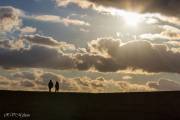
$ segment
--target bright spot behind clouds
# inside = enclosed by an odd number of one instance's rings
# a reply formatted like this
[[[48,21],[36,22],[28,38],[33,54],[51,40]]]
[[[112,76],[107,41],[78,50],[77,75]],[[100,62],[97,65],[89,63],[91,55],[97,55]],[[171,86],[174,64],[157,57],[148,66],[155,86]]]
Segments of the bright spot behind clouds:
[[[140,21],[140,16],[138,14],[134,13],[128,13],[127,11],[127,13],[123,15],[123,17],[125,21],[126,24],[130,26],[137,26]]]
[[[141,15],[137,13],[125,11],[124,10],[112,9],[111,9],[111,12],[113,15],[120,16],[123,18],[125,23],[129,26],[135,27],[136,26],[140,23],[141,19]]]

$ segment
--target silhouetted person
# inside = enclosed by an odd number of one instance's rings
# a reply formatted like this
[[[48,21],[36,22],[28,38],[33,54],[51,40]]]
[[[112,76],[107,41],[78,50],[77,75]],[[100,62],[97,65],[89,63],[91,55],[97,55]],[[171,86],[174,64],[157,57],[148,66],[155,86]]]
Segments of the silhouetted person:
[[[59,90],[59,83],[60,82],[56,81],[55,88],[55,92],[58,92]]]
[[[53,88],[53,83],[51,79],[48,84],[49,90],[50,93],[52,88]]]

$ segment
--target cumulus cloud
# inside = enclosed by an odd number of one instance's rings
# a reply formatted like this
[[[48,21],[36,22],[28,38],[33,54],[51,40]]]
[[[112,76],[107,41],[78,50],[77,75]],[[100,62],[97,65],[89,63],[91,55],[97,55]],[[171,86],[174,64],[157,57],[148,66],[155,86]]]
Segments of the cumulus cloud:
[[[48,89],[47,85],[49,81],[50,80],[51,80],[55,83],[57,80],[60,84],[60,89],[61,91],[76,92],[94,92],[92,93],[101,92],[126,92],[149,91],[153,91],[156,89],[150,87],[146,85],[142,85],[131,83],[126,81],[116,80],[109,80],[102,78],[104,77],[99,77],[96,79],[92,79],[87,77],[75,78],[67,78],[63,76],[60,74],[49,72],[42,71],[37,73],[37,71],[19,71],[21,72],[14,73],[13,72],[12,77],[6,77],[0,76],[0,89],[4,89],[19,90],[32,90],[30,91],[40,90],[47,91]]]
[[[27,26],[25,27],[24,27],[20,29],[21,33],[24,33],[22,34],[27,33],[34,33],[38,30],[36,28],[28,26]]]
[[[145,91],[152,91],[156,89],[154,89],[149,87],[149,86],[137,84],[133,84],[129,82],[120,80],[108,80],[103,78],[103,80],[101,79],[92,80],[87,78],[81,78],[81,82],[78,83],[81,84],[87,87],[87,86],[91,88],[96,90],[96,92],[133,92],[142,91],[140,92]]]
[[[90,24],[84,21],[80,20],[67,18],[63,18],[63,22],[66,26],[73,25],[86,26],[90,26]]]
[[[11,81],[7,78],[3,76],[0,76],[0,85],[1,87],[4,86],[8,85],[10,82]]]
[[[56,2],[58,5],[59,6],[66,6],[71,3],[79,5],[81,8],[88,8],[93,6],[94,4],[86,0],[80,1],[82,0],[56,0]]]
[[[90,24],[84,21],[76,19],[72,19],[68,17],[67,18],[59,17],[61,16],[49,15],[41,15],[37,16],[33,16],[32,18],[40,21],[49,22],[58,23],[62,23],[67,26],[71,25],[80,26],[90,26]]]
[[[73,59],[71,57],[64,54],[56,49],[48,47],[49,46],[33,45],[29,48],[15,49],[4,48],[0,48],[0,57],[1,61],[0,64],[1,66],[6,68],[21,67],[34,67],[46,68],[63,69],[70,69],[75,68]]]
[[[36,87],[35,81],[30,80],[26,79],[12,78],[4,76],[0,76],[0,89],[3,90],[29,90],[27,91],[31,90],[30,91],[34,90],[38,90]]]
[[[14,28],[16,28],[20,26],[21,25],[21,21],[20,17],[23,15],[23,12],[18,9],[15,8],[10,6],[1,6],[0,9],[0,29],[3,31],[9,31],[13,29]]]
[[[179,41],[169,41],[165,43],[172,49],[170,50],[173,50],[178,52],[179,51],[180,43]]]
[[[35,35],[24,35],[22,38],[34,44],[46,45],[49,46],[58,47],[64,49],[75,49],[75,46],[71,44],[69,44],[65,42],[61,42],[57,40],[54,39],[54,38],[41,35],[37,34],[33,34]]]
[[[13,74],[12,77],[15,78],[20,78],[24,79],[35,80],[36,78],[36,74],[32,73],[34,72],[23,71],[22,72],[18,72]]]
[[[164,30],[161,34],[168,37],[172,40],[179,40],[180,38],[180,29],[178,29],[178,28],[166,25],[162,26],[162,30],[163,28]]]
[[[132,77],[127,75],[122,77],[123,80],[127,80],[132,79]]]
[[[19,49],[24,48],[24,41],[21,39],[17,39],[19,40],[1,40],[0,43],[0,48],[14,49]]]
[[[53,22],[57,22],[61,21],[60,17],[59,16],[51,15],[41,15],[37,16],[33,16],[33,18],[41,21]]]
[[[30,36],[30,38],[26,37],[33,42],[39,44],[33,44],[29,48],[13,49],[2,47],[0,49],[0,59],[1,57],[0,65],[6,68],[21,67],[42,68],[65,69],[91,70],[96,70],[102,72],[116,72],[116,71],[129,69],[136,70],[140,69],[147,72],[166,72],[179,73],[180,63],[179,65],[180,57],[180,52],[175,52],[167,47],[166,45],[160,44],[153,44],[147,41],[133,41],[125,43],[122,43],[120,40],[111,38],[102,38],[92,41],[88,44],[88,48],[82,53],[75,50],[72,54],[67,54],[53,47],[50,47],[45,44],[50,44],[55,45],[60,43],[54,40],[50,37],[45,37],[36,35],[34,36]]]
[[[160,25],[158,26],[161,30],[162,28],[162,32],[153,34],[149,33],[144,34],[140,35],[141,40],[142,39],[155,40],[165,40],[170,41],[175,40],[175,41],[180,39],[180,29],[179,29],[176,27],[175,27],[168,25]]]
[[[60,85],[60,89],[63,91],[68,91],[85,92],[127,92],[144,91],[152,91],[156,89],[150,87],[146,85],[133,84],[125,81],[123,81],[107,80],[102,77],[101,79],[99,78],[95,79],[91,79],[87,77],[75,78],[67,78],[61,75],[55,73],[49,72],[45,72],[41,74],[39,78],[39,81],[41,81],[43,85],[47,85],[47,84],[51,78],[54,81],[52,82],[59,81]]]
[[[159,13],[167,15],[174,16],[178,15],[179,14],[176,14],[180,12],[179,6],[180,2],[179,0],[169,0],[165,2],[163,1],[165,0],[147,0],[149,1],[143,0],[125,0],[127,1],[121,0],[112,0],[114,1],[106,0],[71,0],[56,0],[57,4],[60,6],[65,6],[71,3],[76,4],[82,8],[90,8],[90,7],[95,9],[98,10],[100,10],[96,8],[99,6],[101,6],[122,9],[130,11],[133,11],[145,13]]]
[[[147,85],[152,88],[154,88],[161,91],[173,91],[180,90],[180,84],[174,81],[167,79],[161,79],[157,82],[148,82]]]
[[[145,84],[143,84],[131,83],[124,80],[118,80],[106,79],[102,77],[99,77],[95,79],[88,78],[88,77],[68,78],[58,73],[45,71],[37,70],[33,70],[35,71],[23,71],[12,73],[12,77],[10,77],[0,76],[0,89],[17,90],[29,90],[33,91],[40,90],[47,91],[48,89],[47,85],[49,81],[49,80],[53,80],[54,84],[57,80],[60,84],[60,89],[61,91],[76,92],[94,92],[92,93],[101,92],[134,92],[155,91],[173,91],[180,90],[180,84],[172,80],[166,79],[161,79],[157,81],[149,81]]]
[[[145,40],[149,40],[153,41],[158,40],[164,42],[164,41],[177,40],[177,38],[173,37],[175,38],[173,38],[168,35],[172,34],[172,33],[165,31],[164,32],[152,34],[153,33],[149,33],[143,34],[139,36],[141,40],[142,39]]]
[[[179,73],[180,64],[179,63],[180,57],[180,53],[171,51],[166,45],[160,44],[153,44],[147,41],[134,41],[125,43],[121,43],[121,41],[112,39],[110,38],[106,38],[104,39],[100,39],[92,41],[89,45],[89,51],[92,51],[88,54],[80,54],[78,57],[79,61],[78,66],[79,69],[88,69],[92,67],[93,67],[97,70],[106,72],[109,71],[109,72],[127,69],[127,68],[131,68],[132,70],[141,69],[148,72],[174,72]]]
[[[74,80],[70,78],[66,78],[63,76],[62,75],[50,72],[44,72],[40,74],[39,73],[38,81],[37,79],[37,84],[41,84],[42,85],[47,86],[47,85],[49,81],[49,80],[53,80],[54,83],[54,85],[57,80],[60,84],[60,87],[62,91],[76,91],[76,92],[80,91],[78,86]]]
[[[35,83],[31,82],[33,81],[22,80],[24,81],[20,81],[19,85],[20,83],[20,87],[21,86],[28,88],[31,87],[31,88],[35,86]]]
[[[102,1],[94,0],[89,0],[95,2],[98,4],[101,4],[106,6],[115,7],[121,9],[129,10],[134,11],[146,12],[148,13],[151,12],[160,13],[170,15],[177,15],[178,12],[180,12],[180,10],[178,6],[179,3],[180,5],[180,1],[176,0],[171,0],[164,2],[164,0],[147,0],[149,1],[143,0],[126,0],[128,1],[120,0],[113,1],[105,0],[100,0]]]
[[[84,32],[88,33],[90,31],[88,29],[80,28],[81,33],[82,32]]]

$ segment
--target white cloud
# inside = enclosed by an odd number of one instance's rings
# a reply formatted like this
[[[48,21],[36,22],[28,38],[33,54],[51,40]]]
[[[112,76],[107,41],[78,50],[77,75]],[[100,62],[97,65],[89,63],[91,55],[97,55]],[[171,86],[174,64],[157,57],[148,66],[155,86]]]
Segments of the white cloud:
[[[80,7],[82,8],[86,8],[93,7],[95,4],[86,0],[56,0],[57,5],[61,7],[64,6],[66,6],[71,3],[76,4]]]
[[[172,80],[166,79],[161,79],[157,82],[148,82],[147,85],[152,88],[154,88],[161,91],[169,91],[180,90],[180,84]]]
[[[84,21],[76,19],[70,19],[68,16],[67,18],[63,18],[59,16],[51,15],[40,15],[38,16],[32,16],[32,18],[33,18],[40,21],[49,22],[58,23],[62,23],[67,26],[71,25],[80,26],[90,26],[90,24]]]
[[[156,89],[152,88],[148,87],[150,86],[144,85],[134,84],[129,82],[118,80],[112,80],[104,79],[103,77],[95,79],[91,79],[87,77],[75,78],[67,78],[63,76],[60,74],[50,72],[46,72],[40,71],[42,72],[34,71],[20,71],[22,72],[13,73],[11,78],[6,77],[2,77],[2,78],[0,81],[0,83],[4,84],[8,88],[3,88],[3,89],[22,90],[31,90],[33,91],[38,90],[42,90],[47,91],[48,89],[47,85],[48,85],[49,80],[51,80],[55,83],[57,80],[60,84],[60,90],[62,91],[66,91],[71,92],[69,91],[78,92],[94,92],[92,93],[101,92],[133,92],[142,91],[140,92],[147,91],[153,91]],[[1,86],[1,84],[0,87],[2,90]]]
[[[140,35],[140,38],[143,39],[154,40],[158,40],[162,39],[171,41],[171,40],[175,40],[175,41],[180,39],[180,29],[177,28],[169,25],[159,25],[158,27],[163,30],[159,33],[151,34],[153,33],[147,33]]]
[[[60,17],[59,16],[51,15],[41,15],[37,16],[32,16],[36,19],[42,21],[53,22],[57,22],[61,21]]]
[[[127,80],[132,79],[132,77],[127,75],[122,77],[123,80]]]
[[[18,28],[21,24],[21,20],[20,18],[23,14],[24,13],[20,10],[10,6],[1,6],[0,9],[0,29],[3,31],[10,31],[14,28]]]
[[[20,29],[21,33],[34,33],[38,30],[36,28],[28,26],[24,27]]]
[[[35,35],[24,35],[22,38],[30,42],[30,44],[34,44],[45,45],[51,47],[60,49],[65,52],[66,50],[66,52],[68,51],[72,51],[76,49],[74,45],[72,44],[68,44],[68,43],[56,40],[54,38],[41,35],[37,34],[33,34]]]

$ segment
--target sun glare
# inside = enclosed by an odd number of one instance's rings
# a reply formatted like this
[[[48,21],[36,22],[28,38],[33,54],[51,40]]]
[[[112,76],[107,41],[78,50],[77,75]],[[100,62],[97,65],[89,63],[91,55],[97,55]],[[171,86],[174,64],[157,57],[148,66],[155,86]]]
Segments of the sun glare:
[[[134,13],[127,13],[123,15],[124,20],[127,25],[130,26],[137,26],[140,21],[140,18],[138,14]]]
[[[141,20],[141,15],[137,13],[133,12],[124,11],[124,10],[111,9],[112,14],[114,15],[121,16],[124,20],[127,25],[130,26],[134,27],[138,25]]]

